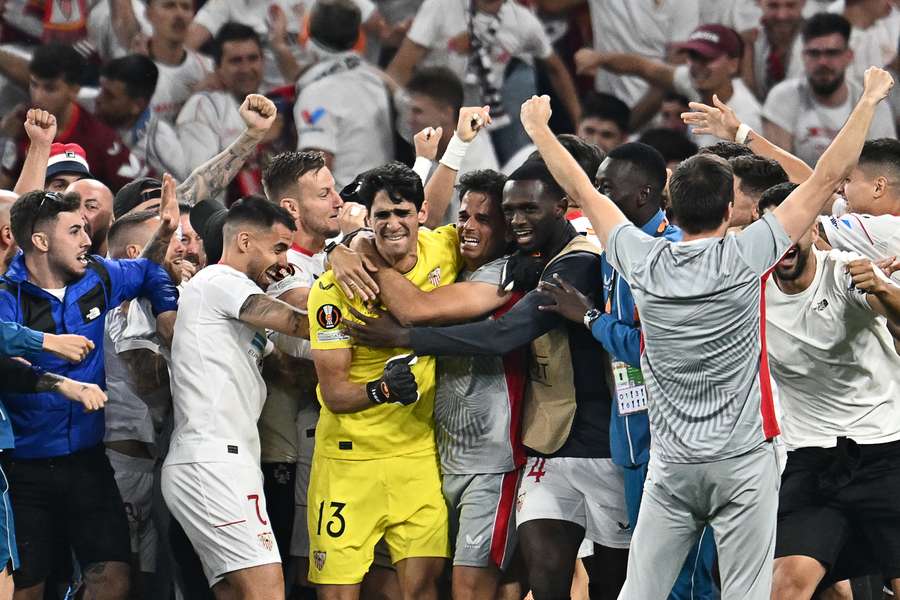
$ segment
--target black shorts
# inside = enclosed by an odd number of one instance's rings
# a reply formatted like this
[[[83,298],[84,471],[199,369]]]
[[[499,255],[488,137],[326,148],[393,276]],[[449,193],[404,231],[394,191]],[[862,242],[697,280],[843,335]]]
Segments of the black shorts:
[[[113,473],[102,444],[70,455],[44,459],[13,459],[5,456],[3,462],[9,481],[21,568],[13,574],[16,588],[26,588],[43,582],[51,572],[60,547],[71,547],[82,568],[94,563],[115,561],[129,563],[131,559],[129,531],[124,507]]]
[[[845,438],[839,438],[837,448],[802,448],[789,453],[780,491],[775,558],[798,555],[816,558],[827,570],[826,583],[854,577],[879,574],[890,579],[900,577],[900,452],[900,442],[866,445],[859,445]]]

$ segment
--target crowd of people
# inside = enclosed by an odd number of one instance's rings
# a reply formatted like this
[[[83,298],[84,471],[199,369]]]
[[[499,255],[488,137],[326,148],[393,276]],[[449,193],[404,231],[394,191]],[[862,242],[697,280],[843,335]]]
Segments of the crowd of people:
[[[890,92],[900,68],[900,7],[892,0],[9,0],[0,3],[0,535],[0,599],[51,600],[563,599],[879,600],[900,595],[900,94]]]

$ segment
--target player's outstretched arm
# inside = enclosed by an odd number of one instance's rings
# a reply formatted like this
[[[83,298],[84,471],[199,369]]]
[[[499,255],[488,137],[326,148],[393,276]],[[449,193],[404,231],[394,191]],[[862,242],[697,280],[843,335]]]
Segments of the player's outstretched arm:
[[[239,110],[241,116],[247,128],[239,137],[223,151],[195,169],[176,190],[178,200],[192,206],[201,200],[214,198],[221,194],[240,170],[270,129],[275,120],[277,110],[273,102],[264,96],[257,94],[250,94],[245,99]]]
[[[699,135],[708,134],[726,141],[736,141],[741,123],[733,110],[714,95],[712,106],[697,102],[689,102],[690,112],[681,113],[684,123],[695,128],[694,132]],[[761,132],[749,130],[744,142],[755,154],[774,160],[780,164],[787,174],[791,182],[799,184],[807,180],[812,174],[813,170],[802,160],[765,138]]]
[[[607,248],[609,235],[615,226],[627,220],[623,213],[609,198],[597,191],[591,181],[568,151],[559,143],[548,124],[551,113],[549,96],[534,96],[522,105],[521,114],[521,121],[526,131],[537,147],[540,154],[557,182],[564,190],[570,199],[580,206],[590,222],[603,246]]]
[[[797,242],[810,227],[836,188],[847,176],[857,162],[877,105],[886,97],[893,85],[893,78],[883,69],[871,67],[865,73],[864,92],[844,126],[820,158],[810,178],[801,184],[772,212],[792,241]]]
[[[239,312],[239,320],[260,329],[268,329],[291,336],[309,338],[309,325],[306,312],[298,309],[278,299],[259,293],[251,296],[246,299]]]
[[[31,191],[44,189],[48,159],[50,155],[50,149],[57,132],[57,124],[55,116],[44,110],[33,108],[27,111],[24,127],[30,143],[20,175],[14,188],[14,192],[21,195]]]

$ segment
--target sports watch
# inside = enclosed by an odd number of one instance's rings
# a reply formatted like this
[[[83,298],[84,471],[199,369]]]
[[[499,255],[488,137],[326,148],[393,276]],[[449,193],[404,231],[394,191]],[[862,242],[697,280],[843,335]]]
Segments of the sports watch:
[[[589,330],[591,330],[593,322],[603,314],[601,310],[595,307],[587,310],[583,318],[584,326]]]

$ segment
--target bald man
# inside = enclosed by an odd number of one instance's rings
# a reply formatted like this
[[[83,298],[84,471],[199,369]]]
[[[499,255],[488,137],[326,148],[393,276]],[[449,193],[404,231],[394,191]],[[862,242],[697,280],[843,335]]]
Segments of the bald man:
[[[91,254],[107,257],[107,237],[113,218],[113,196],[111,190],[101,182],[94,179],[83,179],[72,183],[65,189],[66,193],[77,192],[81,198],[81,214],[88,226],[88,232],[91,239]]]
[[[10,263],[18,250],[18,246],[13,238],[10,226],[10,208],[17,198],[17,194],[11,191],[5,190],[0,190],[0,274],[5,273],[8,268]]]

